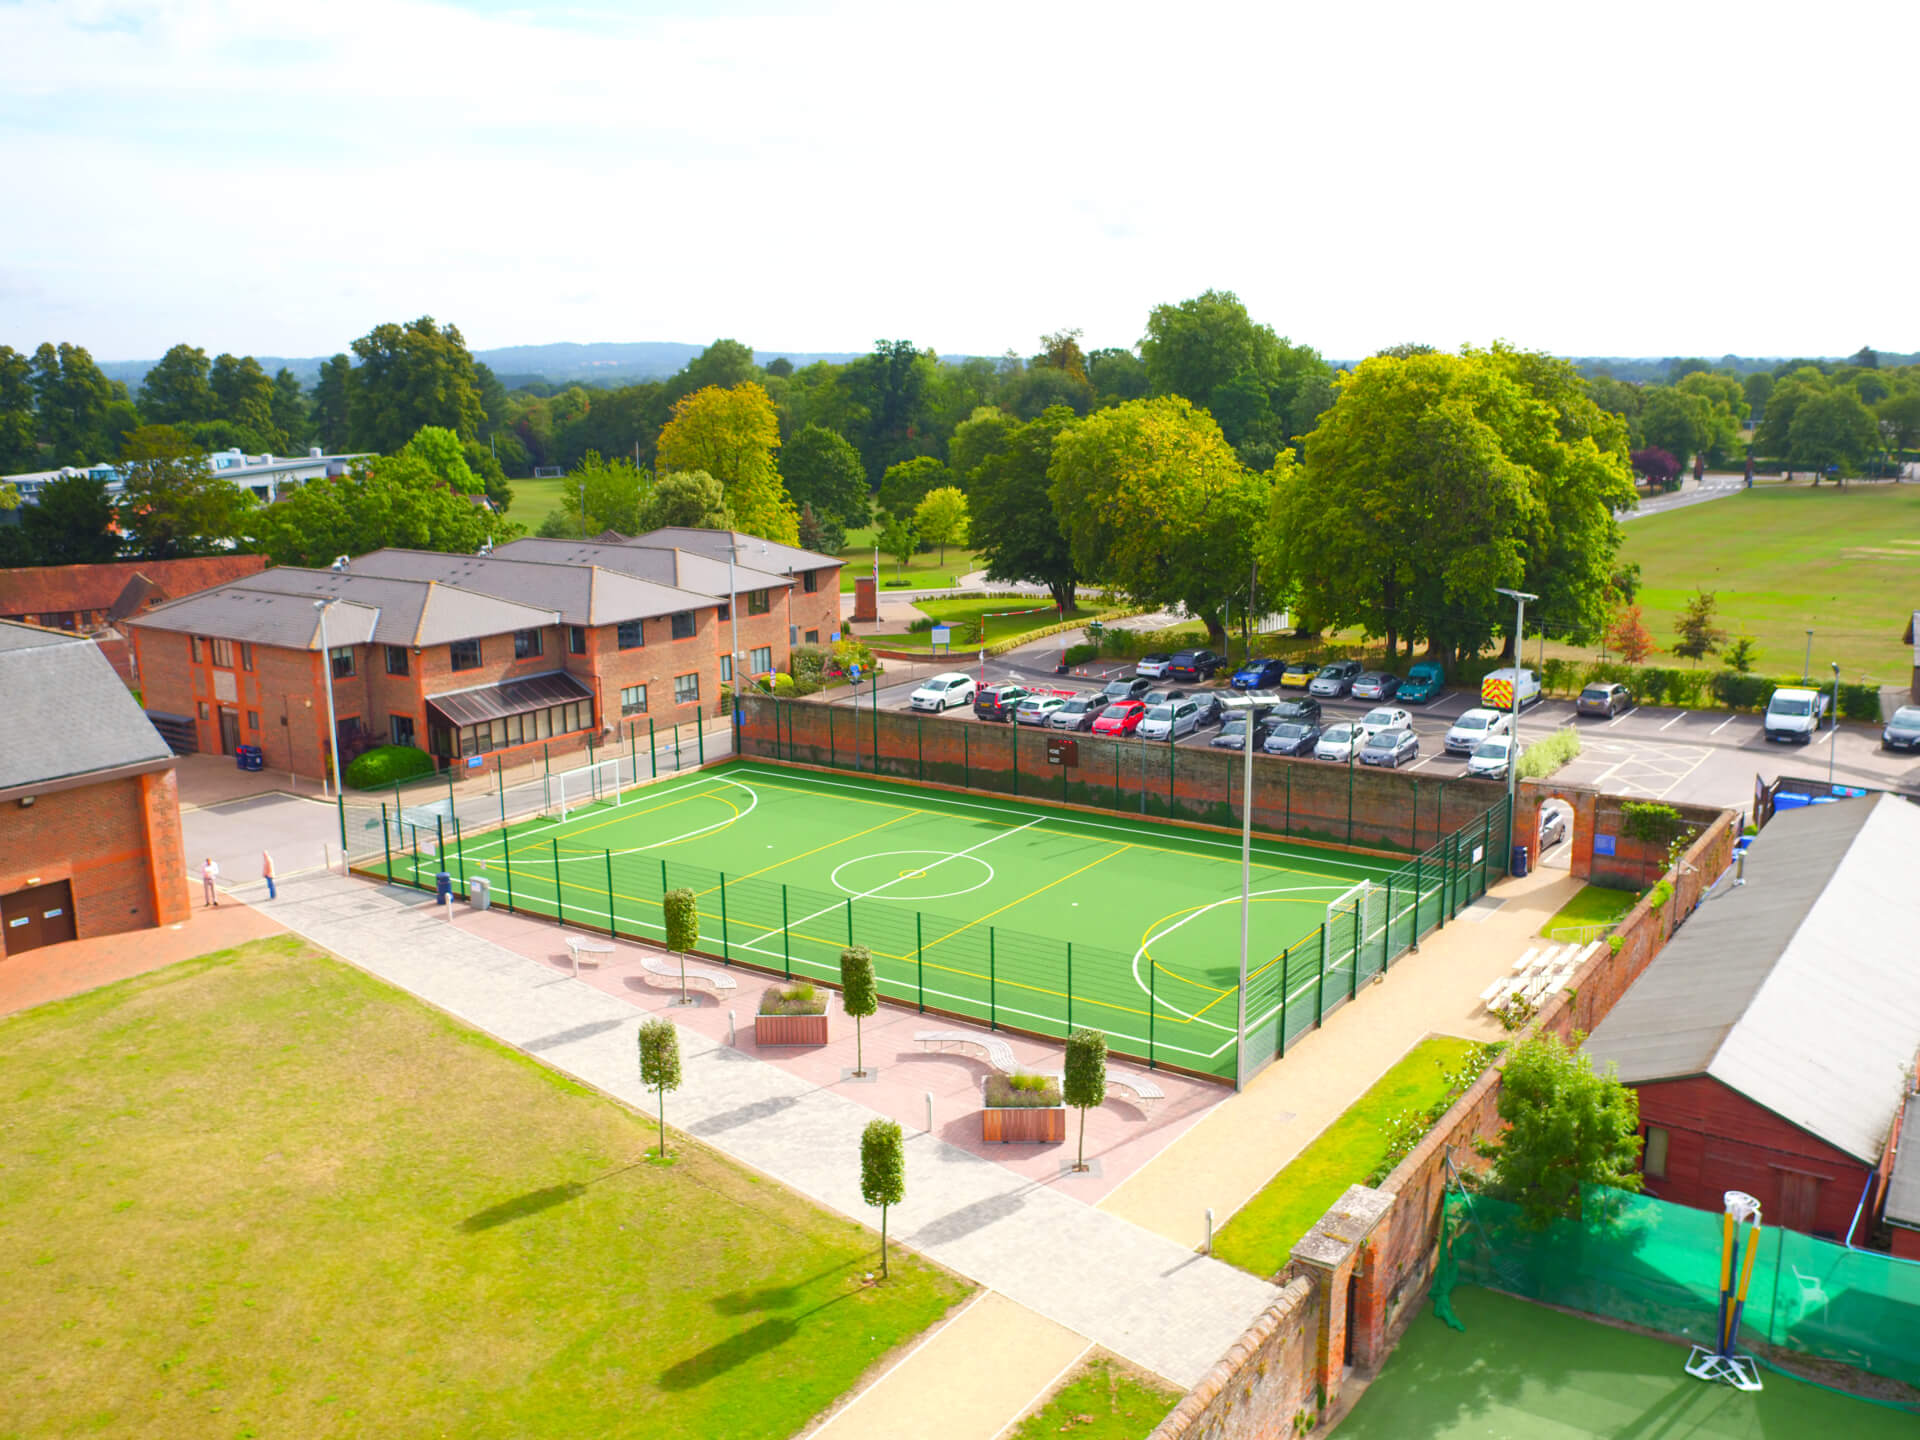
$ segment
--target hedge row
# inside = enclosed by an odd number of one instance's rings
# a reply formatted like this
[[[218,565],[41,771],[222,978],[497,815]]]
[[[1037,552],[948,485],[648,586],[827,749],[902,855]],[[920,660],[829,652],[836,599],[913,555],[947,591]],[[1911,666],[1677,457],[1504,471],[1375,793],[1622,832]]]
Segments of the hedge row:
[[[365,752],[350,763],[345,770],[346,785],[358,789],[378,789],[433,771],[436,763],[426,752],[416,747],[388,745]]]
[[[1612,682],[1627,686],[1638,703],[1686,708],[1720,707],[1751,712],[1762,711],[1776,687],[1801,687],[1805,682],[1798,676],[1774,677],[1724,670],[1714,671],[1631,666],[1615,662],[1581,662],[1556,658],[1545,661],[1541,669],[1542,686],[1548,694],[1572,695],[1588,684]],[[1878,686],[1842,683],[1838,688],[1840,718],[1878,724],[1882,716]],[[1830,684],[1817,687],[1831,694]]]

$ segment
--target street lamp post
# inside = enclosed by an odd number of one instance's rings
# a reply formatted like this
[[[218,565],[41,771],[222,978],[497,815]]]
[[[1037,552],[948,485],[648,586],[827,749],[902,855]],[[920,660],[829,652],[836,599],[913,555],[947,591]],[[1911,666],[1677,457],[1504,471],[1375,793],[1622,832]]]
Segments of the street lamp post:
[[[1810,681],[1811,672],[1810,665],[1811,643],[1814,632],[1811,628],[1805,631],[1806,637],[1806,647],[1803,659],[1803,683]]]
[[[1524,632],[1524,614],[1527,601],[1537,599],[1537,595],[1503,587],[1496,587],[1497,592],[1516,599],[1517,610],[1513,650],[1514,654],[1509,741],[1508,786],[1508,822],[1507,845],[1510,865],[1514,841],[1517,794],[1517,767],[1519,756],[1520,671]]]
[[[343,779],[340,769],[330,647],[328,643],[326,622],[328,610],[338,597],[314,601],[314,607],[319,613],[319,628],[327,704],[328,730],[334,786],[337,793],[342,793]]]
[[[1838,689],[1840,674],[1839,662],[1830,662],[1833,676],[1833,694],[1832,705],[1829,721],[1830,730],[1829,739],[1829,784],[1831,789],[1834,779],[1835,752],[1837,748],[1839,711],[1838,702]]]
[[[1244,742],[1243,755],[1244,777],[1242,855],[1242,892],[1239,979],[1237,990],[1236,1061],[1236,1090],[1245,1086],[1246,988],[1249,964],[1251,881],[1251,819],[1254,795],[1253,776],[1253,741],[1256,728],[1257,705],[1250,697],[1231,696],[1222,698],[1224,708],[1244,711]]]

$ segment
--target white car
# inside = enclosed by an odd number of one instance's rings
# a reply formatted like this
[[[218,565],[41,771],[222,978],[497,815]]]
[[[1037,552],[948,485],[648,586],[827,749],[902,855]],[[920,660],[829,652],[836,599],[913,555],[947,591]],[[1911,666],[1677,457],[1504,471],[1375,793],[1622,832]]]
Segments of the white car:
[[[1153,706],[1142,720],[1135,733],[1143,739],[1160,740],[1179,737],[1194,732],[1199,726],[1200,703],[1192,698],[1181,698]]]
[[[1067,703],[1067,697],[1049,694],[1034,694],[1023,698],[1015,709],[1014,720],[1017,725],[1048,727],[1052,716]]]
[[[1408,710],[1396,707],[1376,707],[1365,714],[1357,724],[1362,744],[1374,735],[1390,729],[1413,729],[1413,718]]]
[[[910,709],[940,712],[950,708],[972,704],[975,697],[976,681],[972,676],[959,672],[947,672],[930,678],[910,695]]]
[[[1330,727],[1323,732],[1314,749],[1315,758],[1328,761],[1349,762],[1356,757],[1358,746],[1363,744],[1366,737],[1358,733],[1358,725],[1342,723]]]
[[[1466,774],[1471,777],[1492,778],[1505,778],[1512,758],[1512,744],[1510,738],[1503,736],[1486,740],[1474,749],[1466,765]]]
[[[1166,653],[1153,653],[1142,657],[1136,662],[1133,675],[1137,678],[1161,679],[1165,676],[1171,663],[1171,655]]]
[[[1511,726],[1511,715],[1490,709],[1476,707],[1465,712],[1455,721],[1445,736],[1444,747],[1447,752],[1472,754],[1486,741],[1494,737],[1508,734]]]

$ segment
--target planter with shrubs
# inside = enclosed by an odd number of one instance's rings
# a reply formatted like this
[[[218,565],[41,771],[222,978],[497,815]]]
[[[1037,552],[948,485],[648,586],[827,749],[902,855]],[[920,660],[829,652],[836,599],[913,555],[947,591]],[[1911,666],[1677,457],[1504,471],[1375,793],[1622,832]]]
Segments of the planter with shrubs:
[[[784,987],[774,986],[764,991],[755,1021],[755,1041],[758,1046],[785,1046],[826,1045],[829,1039],[827,1008],[829,992],[803,981]]]
[[[1066,1130],[1065,1111],[1059,1081],[1056,1077],[1017,1073],[1006,1075],[990,1074],[985,1081],[983,1120],[983,1139],[990,1142],[1064,1143]]]

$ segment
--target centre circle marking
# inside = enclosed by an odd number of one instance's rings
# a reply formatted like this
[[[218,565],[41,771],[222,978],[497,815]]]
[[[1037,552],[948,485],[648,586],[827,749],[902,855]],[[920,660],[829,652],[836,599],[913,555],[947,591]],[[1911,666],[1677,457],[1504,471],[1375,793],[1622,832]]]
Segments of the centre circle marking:
[[[860,855],[843,862],[831,872],[830,883],[846,894],[858,896],[878,891],[882,898],[898,900],[933,900],[958,897],[983,888],[995,879],[994,869],[987,861],[971,854],[929,849],[913,849]],[[898,883],[902,881],[927,878],[933,869],[952,861],[964,862],[982,874],[974,883],[946,891],[920,892]],[[906,859],[926,861],[929,856],[932,862],[917,867],[898,870],[892,879],[875,886],[855,887],[841,881],[842,872],[851,867],[874,861]],[[950,874],[962,876],[969,872],[956,868]]]

